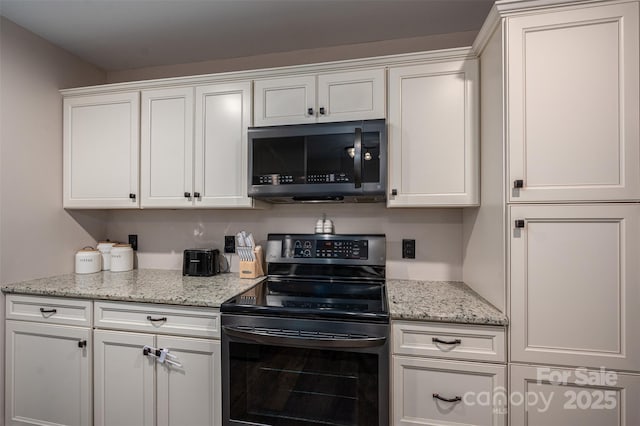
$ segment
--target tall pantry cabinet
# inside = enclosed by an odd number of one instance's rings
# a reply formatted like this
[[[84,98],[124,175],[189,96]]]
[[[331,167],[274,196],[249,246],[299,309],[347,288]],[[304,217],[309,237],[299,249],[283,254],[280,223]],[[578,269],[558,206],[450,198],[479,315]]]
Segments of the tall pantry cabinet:
[[[496,3],[474,46],[481,62],[481,188],[482,208],[464,211],[464,280],[498,306],[508,309],[510,320],[510,425],[614,424],[627,425],[640,424],[640,316],[640,262],[639,1],[602,1],[566,2],[534,1]],[[549,405],[535,404],[526,395],[553,397]],[[506,283],[505,292],[495,291],[495,280]]]

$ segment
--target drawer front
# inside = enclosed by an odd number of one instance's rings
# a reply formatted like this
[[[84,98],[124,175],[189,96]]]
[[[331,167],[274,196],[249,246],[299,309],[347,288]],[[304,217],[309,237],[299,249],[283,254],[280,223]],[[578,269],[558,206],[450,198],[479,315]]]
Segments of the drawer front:
[[[506,362],[505,337],[505,329],[500,327],[442,324],[397,321],[392,323],[392,330],[393,350],[394,354],[470,360],[497,362]]]
[[[110,302],[95,302],[95,327],[109,329],[192,336],[211,338],[220,338],[220,315],[216,309],[208,308],[186,308],[163,305]]]
[[[393,356],[393,385],[392,424],[397,426],[430,425],[463,425],[502,426],[506,425],[507,400],[506,385],[506,365],[501,365],[442,360],[424,359],[415,357]]]
[[[6,318],[11,319],[55,324],[70,325],[86,327],[91,327],[92,323],[92,301],[88,300],[69,299],[63,298],[16,295],[6,295]]]

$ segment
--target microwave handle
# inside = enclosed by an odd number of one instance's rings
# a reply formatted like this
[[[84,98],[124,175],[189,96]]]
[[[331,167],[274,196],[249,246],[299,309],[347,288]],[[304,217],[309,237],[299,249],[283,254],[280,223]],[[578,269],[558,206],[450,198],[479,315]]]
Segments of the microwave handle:
[[[355,128],[354,149],[354,176],[355,188],[361,188],[362,184],[362,128]]]

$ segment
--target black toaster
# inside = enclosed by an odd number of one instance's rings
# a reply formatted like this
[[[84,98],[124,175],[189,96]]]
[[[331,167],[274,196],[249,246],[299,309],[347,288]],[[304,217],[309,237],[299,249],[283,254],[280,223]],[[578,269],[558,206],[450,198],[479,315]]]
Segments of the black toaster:
[[[220,273],[219,258],[219,250],[205,248],[203,249],[188,249],[184,250],[183,259],[183,276],[212,276]]]

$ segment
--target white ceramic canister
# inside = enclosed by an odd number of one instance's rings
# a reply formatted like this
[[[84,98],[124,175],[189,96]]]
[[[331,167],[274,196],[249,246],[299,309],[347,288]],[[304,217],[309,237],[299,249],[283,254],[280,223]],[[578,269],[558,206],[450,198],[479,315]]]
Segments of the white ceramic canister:
[[[98,243],[97,248],[100,252],[102,256],[102,270],[110,270],[111,264],[111,251],[113,247],[116,243],[107,241],[102,241]]]
[[[102,256],[100,252],[92,247],[86,247],[76,252],[75,258],[75,272],[79,274],[84,274],[95,273],[100,271],[102,266]]]
[[[112,248],[110,253],[111,257],[111,272],[118,272],[129,271],[133,269],[133,250],[130,244],[115,244]]]

